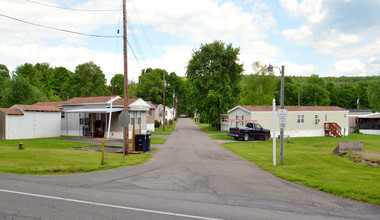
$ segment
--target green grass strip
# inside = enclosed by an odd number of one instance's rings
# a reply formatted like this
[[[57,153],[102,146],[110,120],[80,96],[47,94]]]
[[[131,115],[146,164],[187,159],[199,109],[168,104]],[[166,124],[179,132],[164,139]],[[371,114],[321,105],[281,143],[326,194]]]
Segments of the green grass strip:
[[[131,154],[125,158],[125,163],[123,163],[123,155],[119,153],[108,153],[105,165],[100,165],[101,161],[101,152],[78,150],[74,148],[95,145],[90,143],[72,142],[71,141],[57,140],[54,138],[46,138],[44,139],[10,140],[0,140],[0,153],[1,157],[0,162],[0,172],[6,173],[27,174],[36,174],[43,175],[81,173],[88,172],[110,169],[127,166],[133,166],[141,164],[150,159],[153,156],[149,154]],[[19,150],[17,146],[22,142],[24,146],[24,150]]]
[[[318,189],[322,191],[345,197],[370,203],[380,205],[380,166],[371,167],[356,163],[345,157],[338,156],[332,153],[339,143],[339,141],[364,141],[364,150],[370,152],[380,152],[380,138],[376,135],[350,134],[349,136],[341,138],[325,137],[299,138],[293,138],[289,141],[285,141],[284,148],[284,164],[281,166],[279,155],[280,149],[280,144],[277,140],[277,166],[273,167],[272,154],[272,141],[242,142],[243,141],[221,144],[225,148],[248,160],[253,162],[262,168],[284,179]]]

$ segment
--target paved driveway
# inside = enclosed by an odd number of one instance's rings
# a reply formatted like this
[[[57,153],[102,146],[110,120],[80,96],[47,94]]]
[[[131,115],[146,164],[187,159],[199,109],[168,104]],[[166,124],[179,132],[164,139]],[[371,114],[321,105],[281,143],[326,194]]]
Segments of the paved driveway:
[[[188,219],[194,218],[203,219],[321,219],[378,219],[380,215],[379,206],[374,206],[327,194],[282,180],[260,169],[256,165],[241,158],[223,148],[205,134],[189,119],[180,119],[173,134],[167,137],[166,145],[157,145],[158,151],[152,160],[144,165],[92,173],[58,176],[32,176],[0,174],[0,217],[14,217],[52,219]],[[33,193],[31,195],[19,193]]]

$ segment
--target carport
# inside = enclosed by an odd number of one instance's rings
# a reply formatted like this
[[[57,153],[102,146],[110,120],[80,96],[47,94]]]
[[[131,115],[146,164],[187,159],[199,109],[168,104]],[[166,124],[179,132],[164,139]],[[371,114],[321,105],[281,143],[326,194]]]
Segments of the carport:
[[[83,109],[78,109],[66,110],[65,113],[83,113],[89,116],[80,119],[79,127],[83,127],[83,136],[90,136],[91,138],[98,137],[105,137],[109,138],[109,135],[111,127],[112,120],[112,116],[117,118],[118,114],[114,114],[112,113],[120,112],[124,110],[123,108],[81,108]],[[68,133],[68,129],[69,117],[67,114],[66,119],[66,123],[67,135]]]

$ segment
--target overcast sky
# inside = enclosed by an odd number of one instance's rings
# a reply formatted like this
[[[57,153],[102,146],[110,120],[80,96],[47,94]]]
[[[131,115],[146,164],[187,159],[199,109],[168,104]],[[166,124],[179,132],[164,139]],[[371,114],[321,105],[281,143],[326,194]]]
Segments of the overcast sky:
[[[220,0],[127,0],[128,22],[128,61],[129,79],[136,81],[143,68],[160,68],[181,76],[185,75],[187,65],[193,50],[197,50],[201,45],[218,40],[240,48],[240,63],[244,64],[245,74],[252,73],[251,65],[256,61],[277,66],[285,65],[285,75],[306,76],[317,74],[322,77],[327,76],[368,76],[380,74],[380,0],[238,0],[232,1]],[[13,72],[17,66],[27,63],[47,62],[53,67],[63,66],[73,71],[77,65],[91,61],[100,66],[108,81],[117,73],[123,73],[122,50],[122,0],[0,0],[0,64],[4,64]],[[87,34],[118,37],[94,37],[64,32],[20,22],[12,19],[17,19],[49,27]],[[56,7],[90,10],[94,11],[67,10]]]

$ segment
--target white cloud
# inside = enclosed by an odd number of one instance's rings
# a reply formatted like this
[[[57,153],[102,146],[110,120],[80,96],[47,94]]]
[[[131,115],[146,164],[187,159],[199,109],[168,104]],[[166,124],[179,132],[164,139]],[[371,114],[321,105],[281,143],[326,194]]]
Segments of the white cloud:
[[[165,69],[168,73],[174,72],[179,76],[185,76],[187,66],[188,62],[191,58],[192,52],[195,48],[191,46],[181,46],[175,47],[171,46],[167,46],[166,48],[165,46],[165,54],[161,57],[156,59],[148,60],[147,61],[148,67],[155,68]]]
[[[156,31],[168,33],[187,39],[194,43],[207,42],[215,40],[221,40],[225,42],[232,42],[242,40],[262,40],[267,37],[265,31],[274,25],[275,21],[269,13],[264,13],[267,8],[265,4],[258,1],[252,4],[252,11],[244,11],[242,7],[232,2],[219,3],[219,1],[213,0],[175,1],[165,0],[161,1],[149,0],[142,0],[135,3],[137,9],[143,24],[154,26]],[[132,22],[137,22],[138,19],[132,10],[131,15]]]
[[[362,76],[379,75],[380,73],[380,57],[371,57],[364,63],[357,59],[350,59],[340,60],[334,63],[334,67],[330,73],[331,76],[337,76],[335,77],[344,76]]]
[[[280,3],[288,15],[302,19],[302,25],[295,29],[286,29],[282,31],[282,35],[286,38],[287,41],[295,45],[314,47],[317,53],[326,54],[332,54],[340,56],[348,56],[345,54],[349,53],[353,56],[362,56],[361,47],[368,48],[372,48],[377,45],[378,37],[380,33],[379,24],[380,15],[377,10],[380,10],[380,2],[368,1],[369,0],[357,1],[325,0],[303,0],[300,2],[296,0],[281,0]],[[380,54],[377,51],[376,55]]]
[[[306,23],[311,24],[317,23],[324,19],[326,10],[323,7],[323,1],[321,0],[305,0],[300,2],[302,3],[298,3],[298,0],[280,0],[280,3],[287,13],[292,16],[299,17],[304,17],[306,21]]]
[[[311,64],[301,65],[289,61],[285,61],[280,65],[284,65],[285,69],[285,75],[288,76],[310,76],[313,74],[317,74],[317,67]]]

